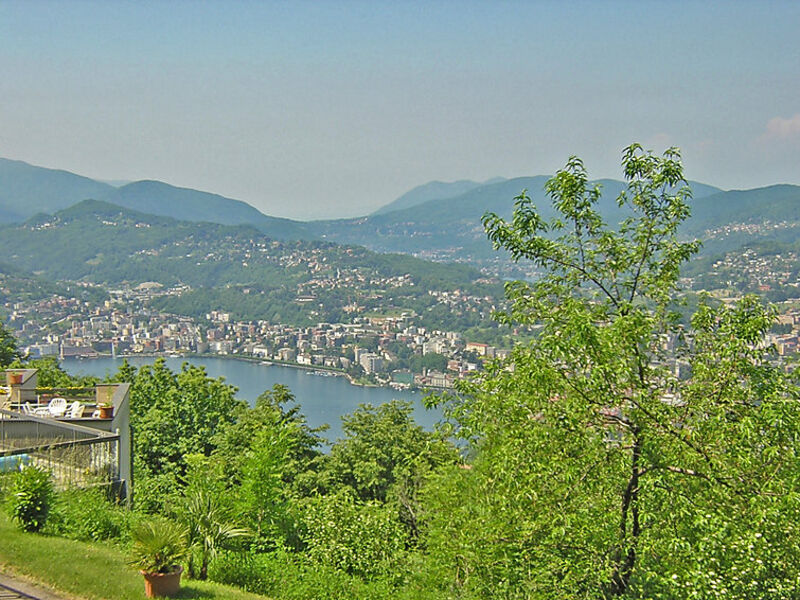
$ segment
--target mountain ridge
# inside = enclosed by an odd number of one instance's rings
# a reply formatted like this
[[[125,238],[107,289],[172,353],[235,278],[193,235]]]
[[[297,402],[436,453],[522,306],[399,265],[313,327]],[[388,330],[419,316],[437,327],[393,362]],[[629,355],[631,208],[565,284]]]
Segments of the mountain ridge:
[[[320,238],[341,243],[360,244],[377,251],[410,253],[439,260],[488,259],[494,253],[481,224],[481,217],[489,211],[505,218],[511,218],[515,198],[525,189],[546,219],[554,215],[549,197],[543,189],[550,175],[538,175],[530,177],[517,177],[475,187],[459,195],[448,198],[430,200],[414,206],[360,218],[309,222],[307,229]],[[593,182],[601,185],[603,192],[600,203],[600,212],[610,222],[619,220],[623,214],[616,203],[616,198],[625,187],[625,182],[609,179],[600,179]],[[718,188],[692,181],[696,199],[723,191]]]
[[[0,158],[0,217],[5,221],[22,221],[38,212],[53,213],[85,199],[104,195],[115,188],[109,185],[65,170],[40,167],[18,160]]]
[[[197,222],[213,222],[227,225],[246,224],[254,225],[271,237],[298,239],[306,236],[298,221],[265,215],[245,202],[190,188],[184,188],[153,180],[142,180],[128,183],[119,187],[67,171],[38,166],[22,161],[0,158],[0,219],[5,222],[22,222],[40,212],[52,214],[87,199],[101,200],[150,214]]]
[[[370,216],[377,215],[413,207],[431,200],[450,198],[467,192],[479,186],[502,181],[504,178],[493,178],[482,183],[464,179],[451,182],[444,182],[437,180],[432,181],[413,188],[396,199],[373,212]]]
[[[486,236],[480,218],[488,211],[509,219],[513,209],[513,200],[525,188],[546,219],[553,216],[551,202],[543,188],[549,175],[490,180],[481,184],[467,179],[449,183],[433,182],[416,187],[371,215],[356,218],[310,221],[298,221],[265,215],[247,203],[219,195],[151,180],[132,182],[119,188],[65,171],[37,167],[21,161],[0,158],[0,218],[7,222],[21,222],[37,213],[53,214],[89,197],[141,212],[185,221],[252,226],[274,240],[318,240],[366,247],[373,251],[403,253],[440,261],[457,261],[482,266],[499,261]],[[800,186],[781,184],[748,190],[725,190],[697,182],[690,182],[694,196],[690,203],[694,214],[681,229],[687,235],[704,236],[706,231],[736,223],[761,223],[765,221],[800,223]],[[610,224],[625,216],[614,200],[625,185],[621,180],[599,179],[603,192],[598,209]],[[718,236],[710,248],[732,247],[750,238],[740,231],[723,239]],[[777,233],[783,241],[793,234],[793,228]]]

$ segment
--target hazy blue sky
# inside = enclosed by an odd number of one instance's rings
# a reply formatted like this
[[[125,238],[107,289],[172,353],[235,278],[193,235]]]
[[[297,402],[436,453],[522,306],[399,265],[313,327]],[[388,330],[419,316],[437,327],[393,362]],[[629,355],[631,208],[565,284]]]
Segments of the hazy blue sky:
[[[0,1],[0,155],[103,179],[155,179],[245,200],[268,214],[306,219],[369,213],[416,185],[432,180],[481,179],[552,173],[573,153],[582,157],[593,177],[619,177],[620,149],[635,140],[659,152],[671,144],[682,148],[689,177],[725,188],[749,188],[779,182],[800,183],[800,2],[428,2],[166,2]]]

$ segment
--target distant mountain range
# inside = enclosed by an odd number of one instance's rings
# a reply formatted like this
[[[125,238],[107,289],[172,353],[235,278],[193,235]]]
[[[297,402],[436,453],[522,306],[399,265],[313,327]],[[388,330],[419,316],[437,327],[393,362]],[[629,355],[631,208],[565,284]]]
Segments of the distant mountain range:
[[[375,251],[405,253],[438,260],[456,260],[481,265],[498,258],[485,236],[480,220],[486,211],[509,217],[513,208],[513,199],[525,188],[546,217],[552,214],[549,199],[542,189],[549,176],[496,179],[481,183],[464,180],[450,183],[432,182],[415,188],[368,216],[357,218],[304,222],[267,216],[244,202],[205,192],[172,186],[158,181],[138,181],[117,187],[64,171],[36,167],[20,161],[0,159],[0,219],[6,222],[20,222],[38,213],[53,214],[87,198],[103,201],[145,213],[187,221],[216,223],[224,225],[251,225],[271,238],[287,240],[323,240],[345,244],[361,245]],[[690,182],[693,192],[693,215],[684,228],[686,235],[702,236],[705,231],[735,223],[800,222],[800,186],[780,185],[750,190],[726,191],[697,182]],[[614,199],[624,187],[623,181],[599,180],[604,192],[599,208],[606,221],[617,222],[622,214]],[[746,242],[748,234],[739,232],[734,238],[740,243]]]
[[[692,216],[687,228],[691,232],[698,234],[705,230],[722,226],[729,223],[759,223],[767,221],[776,222],[800,222],[800,186],[781,184],[748,190],[735,190],[700,196],[701,200],[694,203],[692,209]],[[699,196],[695,195],[695,201]]]
[[[305,234],[295,221],[265,215],[245,202],[201,191],[178,187],[156,181],[136,181],[119,187],[64,171],[38,167],[19,161],[0,159],[0,219],[7,222],[21,222],[38,213],[52,214],[87,199],[100,200],[149,214],[196,222],[210,222],[228,225],[249,224],[271,237],[282,239],[302,239]]]
[[[331,241],[363,245],[377,251],[411,253],[439,260],[456,260],[481,261],[495,255],[481,225],[481,216],[489,211],[509,219],[513,209],[513,199],[525,188],[545,217],[554,216],[550,201],[543,189],[550,176],[524,177],[477,185],[465,192],[451,197],[429,200],[404,209],[353,219],[311,222],[306,227],[315,235]],[[623,215],[616,202],[616,198],[625,186],[623,182],[612,180],[598,180],[604,192],[599,210],[609,222],[617,222]],[[718,188],[692,182],[695,200],[722,191]]]

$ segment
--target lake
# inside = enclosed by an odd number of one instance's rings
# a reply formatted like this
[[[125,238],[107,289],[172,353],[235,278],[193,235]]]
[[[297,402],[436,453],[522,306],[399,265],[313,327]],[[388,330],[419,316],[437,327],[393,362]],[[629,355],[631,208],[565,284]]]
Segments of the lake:
[[[390,388],[353,386],[343,377],[317,375],[314,371],[233,359],[210,357],[193,357],[189,359],[178,357],[165,357],[166,363],[172,371],[179,371],[185,361],[204,368],[209,377],[224,377],[226,382],[238,388],[237,397],[253,405],[259,395],[277,383],[285,385],[291,390],[311,426],[330,424],[330,429],[323,435],[332,441],[342,436],[341,417],[354,411],[359,405],[368,403],[375,406],[395,399],[409,401],[414,404],[414,419],[429,431],[441,417],[441,410],[425,410],[422,404],[423,393],[409,390],[394,390]],[[101,357],[94,359],[67,358],[61,361],[62,367],[71,374],[104,377],[115,372],[122,363],[122,358]],[[155,362],[155,357],[128,357],[129,363],[137,367]]]

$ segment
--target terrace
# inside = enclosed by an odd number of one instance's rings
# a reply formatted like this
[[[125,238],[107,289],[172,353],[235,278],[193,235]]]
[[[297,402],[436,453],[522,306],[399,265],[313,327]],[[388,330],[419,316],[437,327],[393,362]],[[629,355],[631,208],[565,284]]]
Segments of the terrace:
[[[129,418],[129,384],[99,384],[91,388],[45,388],[39,386],[36,369],[11,369],[0,373],[0,472],[8,472],[30,463],[47,469],[52,473],[56,486],[60,488],[100,485],[109,486],[123,499],[130,502],[132,474],[131,437]],[[69,410],[51,409],[56,406],[66,406]]]

